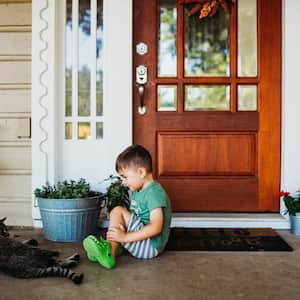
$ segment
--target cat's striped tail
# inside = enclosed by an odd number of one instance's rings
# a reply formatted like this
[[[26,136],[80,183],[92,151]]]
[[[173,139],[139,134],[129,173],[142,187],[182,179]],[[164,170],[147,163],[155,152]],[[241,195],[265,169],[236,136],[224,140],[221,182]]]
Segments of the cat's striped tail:
[[[71,280],[76,284],[80,284],[82,282],[83,278],[83,273],[77,274],[71,270],[66,268],[58,267],[60,266],[54,266],[56,267],[38,268],[37,267],[37,271],[34,276],[35,278],[50,277],[60,277],[67,278]]]

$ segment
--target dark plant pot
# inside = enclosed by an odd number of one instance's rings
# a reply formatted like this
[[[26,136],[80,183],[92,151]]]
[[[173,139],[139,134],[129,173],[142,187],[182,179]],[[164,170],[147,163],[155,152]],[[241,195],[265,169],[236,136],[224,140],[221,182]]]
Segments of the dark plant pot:
[[[69,242],[82,241],[87,236],[91,234],[95,234],[97,231],[101,207],[100,206],[101,196],[96,196],[96,197],[73,199],[59,199],[37,198],[42,220],[44,233],[45,237],[49,240],[60,242]]]
[[[294,216],[290,215],[291,232],[295,235],[300,236],[300,213],[296,213],[296,215]]]

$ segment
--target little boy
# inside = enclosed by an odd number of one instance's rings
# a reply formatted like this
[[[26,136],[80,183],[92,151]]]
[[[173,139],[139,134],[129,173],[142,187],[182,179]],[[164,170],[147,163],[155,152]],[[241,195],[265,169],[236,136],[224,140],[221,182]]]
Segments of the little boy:
[[[110,222],[107,234],[107,241],[102,238],[98,239],[93,236],[89,236],[83,241],[83,245],[88,257],[92,261],[96,261],[106,268],[110,269],[114,267],[116,262],[116,256],[121,249],[120,244],[132,254],[135,258],[147,259],[155,257],[163,251],[168,240],[171,220],[171,209],[170,202],[166,193],[160,184],[153,179],[152,170],[152,159],[150,153],[143,147],[139,145],[132,145],[124,150],[118,157],[116,161],[116,170],[122,178],[124,184],[128,186],[133,192],[131,202],[130,211],[123,207],[118,206],[113,209],[110,214]]]

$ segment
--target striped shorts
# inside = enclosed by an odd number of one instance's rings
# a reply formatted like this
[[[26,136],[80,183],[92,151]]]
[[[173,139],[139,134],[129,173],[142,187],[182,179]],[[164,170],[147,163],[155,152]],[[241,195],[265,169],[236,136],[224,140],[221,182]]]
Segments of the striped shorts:
[[[153,246],[152,241],[150,238],[147,239],[135,242],[127,243],[122,243],[122,246],[132,255],[137,258],[144,259],[149,259],[154,257],[158,255],[158,250]],[[133,232],[139,230],[145,226],[145,225],[138,216],[132,213],[127,226],[127,232]]]

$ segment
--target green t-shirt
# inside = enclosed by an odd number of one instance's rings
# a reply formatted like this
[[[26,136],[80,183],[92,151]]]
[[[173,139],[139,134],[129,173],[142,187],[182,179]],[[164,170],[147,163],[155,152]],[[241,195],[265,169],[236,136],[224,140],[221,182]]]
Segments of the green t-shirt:
[[[161,207],[163,208],[163,228],[162,232],[158,235],[150,239],[153,241],[153,246],[157,249],[159,253],[163,250],[168,240],[169,236],[171,219],[172,215],[170,202],[168,196],[162,186],[157,182],[153,181],[143,190],[138,192],[137,191],[133,192],[130,209],[130,211],[136,214],[142,221],[146,225],[150,223],[150,213],[153,209]]]

